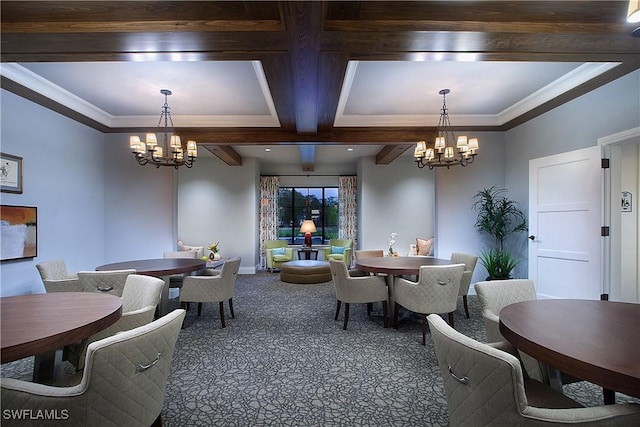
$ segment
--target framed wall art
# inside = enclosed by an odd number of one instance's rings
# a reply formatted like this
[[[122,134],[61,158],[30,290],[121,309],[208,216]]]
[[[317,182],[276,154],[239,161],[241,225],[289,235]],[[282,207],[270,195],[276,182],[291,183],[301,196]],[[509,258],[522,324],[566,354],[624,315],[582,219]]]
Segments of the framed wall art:
[[[23,159],[20,157],[4,153],[0,153],[1,158],[0,165],[0,189],[2,192],[17,193],[21,194],[23,191]]]
[[[19,206],[0,205],[0,260],[2,261],[37,257],[37,207]]]

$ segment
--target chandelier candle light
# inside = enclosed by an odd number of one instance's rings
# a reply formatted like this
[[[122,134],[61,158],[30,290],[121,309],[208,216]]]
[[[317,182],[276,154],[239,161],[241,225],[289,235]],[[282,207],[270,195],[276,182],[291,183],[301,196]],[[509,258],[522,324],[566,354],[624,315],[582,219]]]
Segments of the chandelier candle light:
[[[183,165],[189,168],[193,166],[197,156],[197,146],[195,141],[188,141],[186,153],[187,159],[185,159],[183,148],[180,138],[175,132],[167,99],[168,95],[173,93],[167,89],[162,89],[160,92],[165,96],[165,100],[157,127],[157,134],[160,134],[162,138],[162,144],[159,146],[156,133],[147,133],[143,143],[137,135],[130,136],[130,148],[136,159],[140,165],[152,164],[158,168],[161,166],[172,166],[176,169]],[[160,127],[164,120],[164,128]]]
[[[450,89],[443,89],[438,92],[443,96],[443,104],[436,132],[436,137],[432,147],[427,145],[426,141],[419,141],[416,146],[414,153],[415,161],[419,169],[428,166],[430,170],[436,167],[445,167],[449,168],[456,165],[466,166],[473,162],[479,148],[478,139],[474,137],[470,138],[465,135],[461,135],[456,138],[452,130],[446,103],[446,95],[450,93]]]

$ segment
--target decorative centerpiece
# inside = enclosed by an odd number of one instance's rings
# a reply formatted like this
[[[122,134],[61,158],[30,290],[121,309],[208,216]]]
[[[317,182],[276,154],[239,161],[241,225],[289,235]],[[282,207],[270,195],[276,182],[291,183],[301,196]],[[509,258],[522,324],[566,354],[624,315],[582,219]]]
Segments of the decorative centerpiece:
[[[391,233],[389,239],[389,246],[388,255],[392,257],[397,257],[400,255],[393,248],[393,246],[396,242],[397,233]]]
[[[222,257],[221,256],[218,251],[219,250],[218,248],[219,242],[209,244],[208,248],[211,252],[209,255],[209,259],[214,261],[218,260]]]

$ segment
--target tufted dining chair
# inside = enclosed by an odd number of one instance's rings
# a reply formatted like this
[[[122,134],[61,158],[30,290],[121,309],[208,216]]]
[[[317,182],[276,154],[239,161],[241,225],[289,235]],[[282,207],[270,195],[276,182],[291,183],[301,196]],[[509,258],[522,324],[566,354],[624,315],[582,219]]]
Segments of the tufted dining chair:
[[[481,308],[484,320],[487,340],[488,343],[503,342],[508,342],[502,335],[499,330],[499,314],[501,309],[508,305],[519,302],[533,300],[537,299],[534,282],[528,279],[512,279],[508,280],[485,281],[476,283],[474,286]],[[529,376],[540,381],[544,381],[543,371],[537,360],[524,353],[520,353],[521,360],[526,371]]]
[[[376,257],[384,257],[384,251],[382,250],[355,250],[354,253],[356,261],[362,259]]]
[[[480,343],[454,330],[438,315],[428,315],[428,321],[445,390],[450,425],[454,427],[461,426],[493,425],[498,426],[539,426],[560,425],[623,426],[640,425],[640,404],[620,404],[586,408],[551,388],[533,379],[524,379],[519,360],[513,355],[487,344]]]
[[[190,250],[185,250],[183,251],[173,251],[163,252],[163,258],[166,259],[170,258],[189,259],[197,259],[198,255],[198,251]],[[181,288],[186,274],[174,274],[169,276],[169,288]]]
[[[226,327],[224,312],[224,301],[228,300],[231,317],[235,319],[233,304],[233,297],[235,285],[241,261],[241,257],[236,257],[225,261],[218,275],[195,276],[187,276],[184,281],[180,295],[181,306],[185,307],[188,302],[198,302],[198,316],[202,315],[201,314],[203,302],[219,302],[220,317],[222,328]]]
[[[475,268],[478,260],[478,256],[464,253],[455,252],[451,254],[451,262],[458,264],[464,264],[465,268],[462,276],[458,295],[462,297],[466,318],[470,318],[468,307],[467,295]]]
[[[153,322],[91,343],[87,349],[84,372],[72,378],[78,379],[79,383],[69,386],[64,385],[52,386],[3,377],[0,385],[3,410],[54,413],[61,417],[65,414],[69,418],[46,421],[42,418],[37,425],[91,426],[116,427],[162,425],[161,413],[164,402],[168,376],[171,367],[174,350],[185,314],[184,310],[178,309]],[[31,425],[22,417],[3,419],[2,426],[18,426]]]
[[[388,288],[383,277],[375,276],[351,276],[345,263],[341,261],[330,259],[329,263],[336,295],[337,303],[334,320],[338,320],[342,301],[345,303],[343,329],[346,330],[348,324],[350,303],[363,303],[367,304],[375,302],[382,302],[384,327],[388,328]],[[371,307],[367,305],[368,315]]]
[[[126,270],[94,271],[79,271],[77,274],[81,285],[85,292],[101,292],[121,297],[123,292],[128,275],[137,273],[134,269],[128,269]]]
[[[90,337],[85,341],[65,347],[64,357],[80,371],[84,366],[86,350],[89,344],[115,334],[147,324],[153,321],[156,309],[159,302],[164,283],[162,279],[144,275],[127,274],[122,293],[122,316],[115,323]]]
[[[534,282],[529,279],[511,279],[509,280],[501,280],[478,282],[474,286],[481,307],[486,329],[487,342],[508,342],[499,331],[499,314],[501,309],[508,305],[524,301],[528,301],[537,299]],[[522,363],[528,375],[547,384],[551,382],[550,374],[556,373],[550,370],[549,366],[523,352],[519,352]],[[565,373],[560,373],[559,381],[563,384],[569,384],[581,380]]]
[[[429,265],[420,267],[418,281],[414,282],[401,277],[395,277],[394,288],[392,297],[394,302],[394,328],[398,329],[398,319],[399,305],[410,311],[421,314],[422,318],[422,345],[426,344],[427,314],[448,314],[449,324],[454,327],[453,313],[457,307],[457,301],[460,282],[464,269],[464,264],[454,264],[452,265]]]
[[[82,292],[83,290],[82,286],[79,281],[77,274],[68,271],[65,261],[60,259],[55,259],[36,264],[36,268],[40,275],[47,293],[56,292]]]

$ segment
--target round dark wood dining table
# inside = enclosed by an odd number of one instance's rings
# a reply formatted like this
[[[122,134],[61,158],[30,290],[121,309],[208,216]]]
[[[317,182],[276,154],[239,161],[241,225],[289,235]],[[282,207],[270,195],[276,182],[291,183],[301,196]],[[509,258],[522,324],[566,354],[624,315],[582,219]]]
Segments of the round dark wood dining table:
[[[36,294],[5,297],[0,298],[0,324],[1,362],[6,363],[30,356],[36,355],[36,366],[34,366],[34,381],[52,379],[55,370],[53,353],[67,345],[85,339],[115,323],[122,315],[122,300],[117,296],[88,292],[60,292],[58,293]]]
[[[635,397],[640,397],[640,304],[593,300],[548,299],[525,301],[509,305],[501,309],[499,327],[502,335],[516,347],[538,360],[563,372],[602,386],[604,390],[605,403],[614,403],[616,391]]]
[[[406,275],[415,276],[419,275],[420,267],[431,265],[450,265],[454,263],[449,260],[430,257],[423,257],[419,256],[413,257],[405,257],[400,256],[396,257],[373,257],[360,259],[356,261],[356,269],[366,272],[387,275],[386,284],[387,282],[389,296],[388,300],[389,314],[393,319],[395,308],[393,302],[393,292],[395,276]]]
[[[418,275],[420,267],[430,265],[451,265],[452,261],[444,259],[440,259],[432,257],[374,257],[361,259],[356,262],[356,268],[362,271],[376,273],[382,273],[390,275]]]
[[[96,271],[105,271],[134,269],[136,274],[152,276],[164,279],[165,285],[162,292],[161,299],[158,309],[160,316],[164,316],[168,311],[169,283],[169,276],[176,274],[183,274],[206,269],[206,262],[200,259],[182,258],[161,258],[159,259],[133,260],[107,264],[96,267]]]

